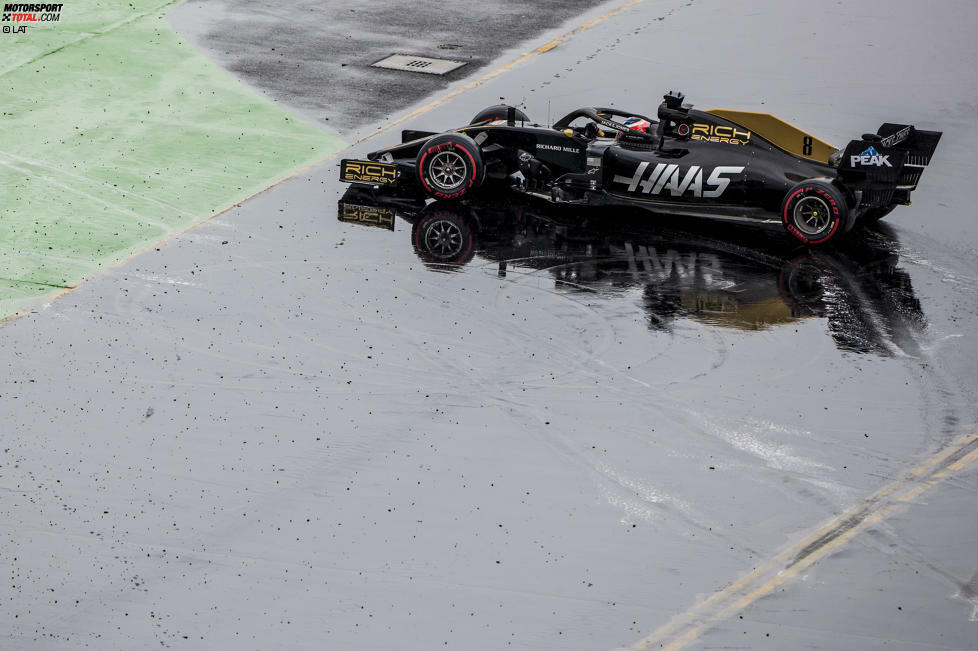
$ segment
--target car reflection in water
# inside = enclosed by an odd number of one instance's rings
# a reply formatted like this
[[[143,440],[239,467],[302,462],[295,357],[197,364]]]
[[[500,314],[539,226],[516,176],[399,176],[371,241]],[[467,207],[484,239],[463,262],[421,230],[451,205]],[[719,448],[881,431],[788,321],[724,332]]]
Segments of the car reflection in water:
[[[382,196],[352,186],[339,202],[339,221],[377,226],[394,231],[396,216],[411,224],[411,242],[419,258],[433,270],[458,270],[476,257],[496,263],[501,278],[511,269],[546,270],[565,291],[600,291],[606,294],[641,287],[650,329],[667,329],[679,318],[693,319],[716,326],[755,330],[812,317],[827,318],[829,332],[840,349],[882,355],[916,355],[927,324],[907,273],[898,266],[898,243],[892,229],[882,224],[856,235],[837,248],[812,251],[786,243],[778,230],[767,232],[705,222],[657,218],[623,212],[584,212],[579,207],[569,211],[511,196],[425,204],[414,199]]]

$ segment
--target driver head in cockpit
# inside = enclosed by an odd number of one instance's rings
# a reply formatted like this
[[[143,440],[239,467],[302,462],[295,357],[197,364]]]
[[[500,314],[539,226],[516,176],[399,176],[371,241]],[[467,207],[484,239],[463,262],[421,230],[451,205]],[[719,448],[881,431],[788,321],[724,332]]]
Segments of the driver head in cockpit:
[[[623,122],[624,125],[630,129],[646,133],[650,132],[651,124],[649,121],[639,117],[628,117]]]

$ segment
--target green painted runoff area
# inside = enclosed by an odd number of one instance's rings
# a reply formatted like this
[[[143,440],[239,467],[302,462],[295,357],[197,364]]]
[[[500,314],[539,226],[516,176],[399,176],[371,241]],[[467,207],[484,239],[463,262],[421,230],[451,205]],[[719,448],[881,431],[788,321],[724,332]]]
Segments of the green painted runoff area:
[[[38,23],[25,34],[0,34],[3,57],[0,66],[0,160],[0,319],[28,308],[62,288],[71,287],[104,266],[123,259],[247,197],[294,170],[343,147],[340,140],[256,94],[181,40],[168,25],[163,12],[175,2],[73,0],[65,3],[58,23]]]

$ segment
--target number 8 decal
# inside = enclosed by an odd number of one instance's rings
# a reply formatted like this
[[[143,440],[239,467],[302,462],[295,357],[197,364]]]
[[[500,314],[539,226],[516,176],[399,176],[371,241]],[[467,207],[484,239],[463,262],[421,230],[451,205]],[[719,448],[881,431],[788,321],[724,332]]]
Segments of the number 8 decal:
[[[813,147],[813,140],[811,136],[805,136],[803,139],[803,156],[810,156],[812,153]]]

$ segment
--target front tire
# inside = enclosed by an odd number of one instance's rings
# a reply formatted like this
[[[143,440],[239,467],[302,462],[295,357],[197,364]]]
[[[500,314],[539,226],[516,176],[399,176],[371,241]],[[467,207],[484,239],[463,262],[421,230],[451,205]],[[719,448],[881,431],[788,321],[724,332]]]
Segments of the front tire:
[[[414,224],[412,230],[412,241],[416,253],[423,262],[431,264],[461,266],[470,261],[474,254],[476,238],[473,222],[467,209],[460,204],[436,202],[426,207],[421,216]]]
[[[808,245],[822,245],[836,240],[851,227],[849,210],[843,193],[830,183],[822,181],[806,181],[791,188],[783,201],[781,210],[783,225],[790,235]]]
[[[456,199],[472,193],[481,185],[485,177],[485,166],[479,147],[472,138],[459,133],[449,133],[433,137],[421,148],[416,160],[416,169],[420,183],[428,195],[437,199]]]

